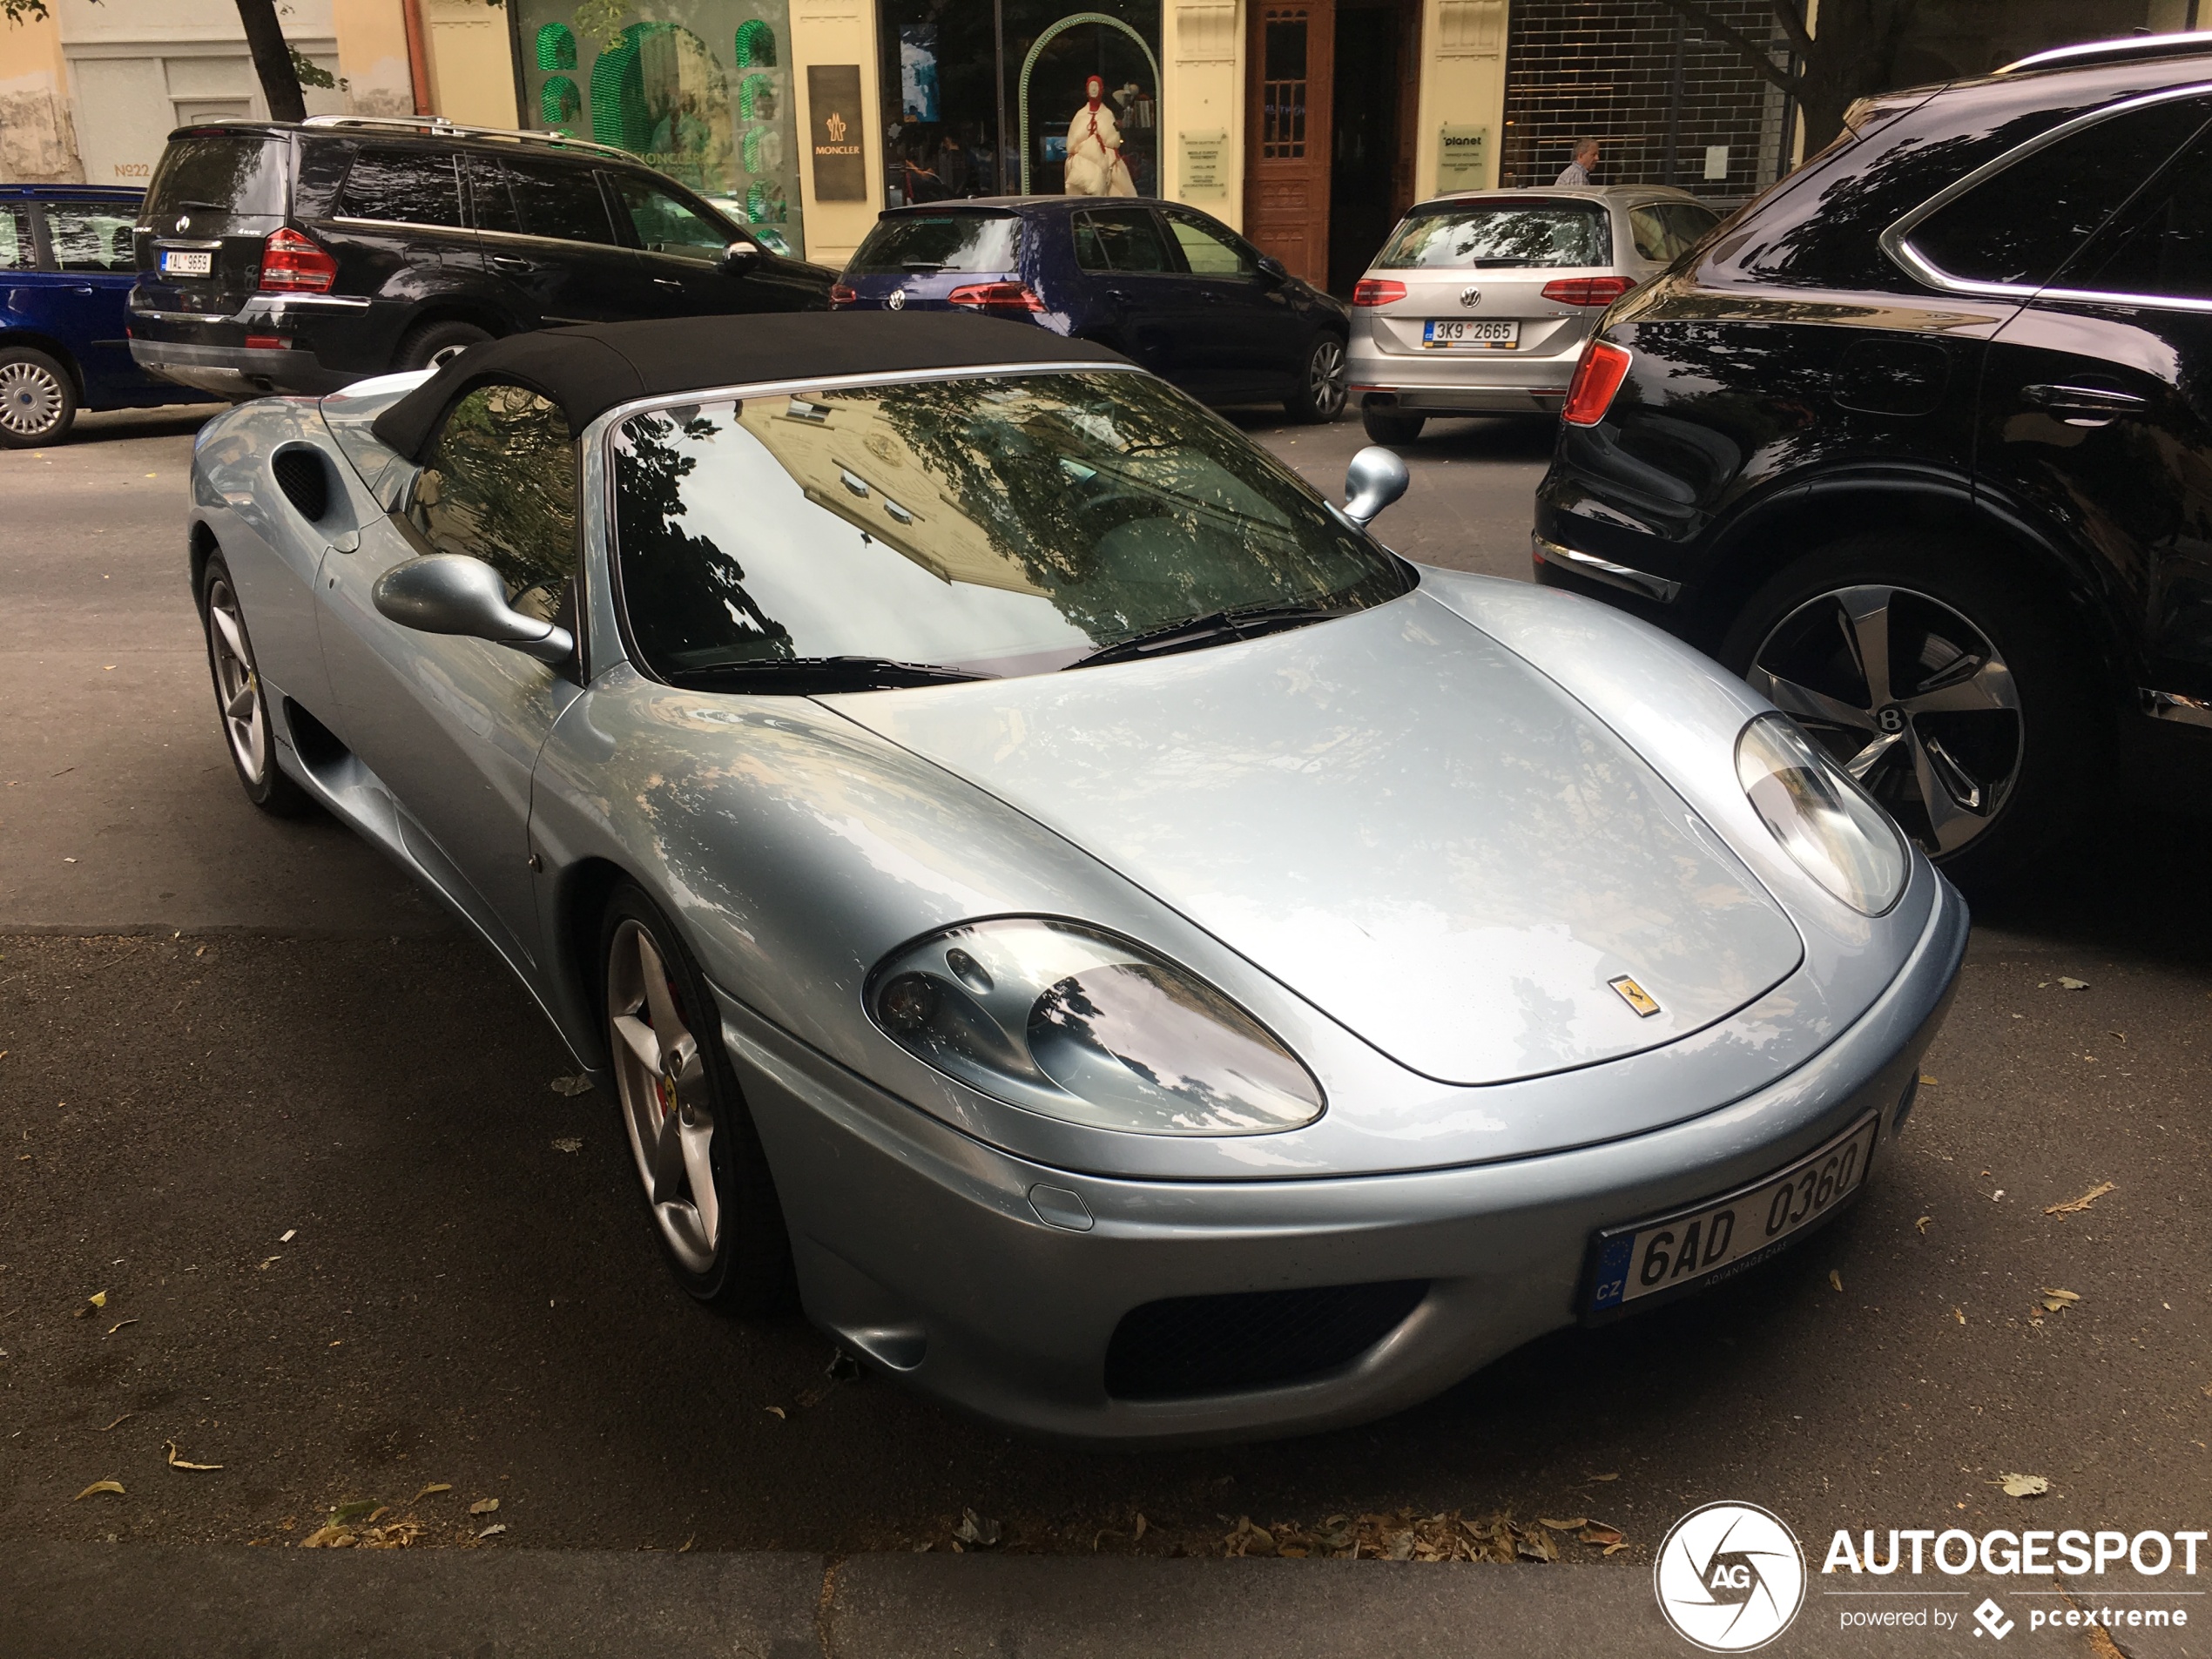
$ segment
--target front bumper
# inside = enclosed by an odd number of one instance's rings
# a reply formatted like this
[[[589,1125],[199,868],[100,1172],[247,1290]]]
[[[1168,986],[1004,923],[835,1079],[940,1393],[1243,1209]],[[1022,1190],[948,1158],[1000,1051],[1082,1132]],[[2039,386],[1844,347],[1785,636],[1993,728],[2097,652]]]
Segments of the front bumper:
[[[778,1181],[808,1315],[846,1345],[950,1403],[1038,1434],[1094,1442],[1195,1442],[1309,1432],[1374,1419],[1419,1402],[1521,1344],[1575,1319],[1577,1288],[1592,1232],[1732,1190],[1805,1154],[1871,1109],[1884,1115],[1879,1157],[1948,1004],[1968,932],[1964,900],[1933,875],[1939,892],[1912,957],[1873,1007],[1813,1060],[1751,1096],[1652,1133],[1544,1156],[1420,1173],[1341,1179],[1184,1183],[1110,1179],[1048,1168],[981,1143],[873,1088],[724,997],[725,1032]],[[1124,1314],[1163,1298],[1426,1279],[1427,1292],[1398,1326],[1353,1361],[1306,1381],[1188,1399],[1116,1399],[1106,1389],[1106,1351]]]

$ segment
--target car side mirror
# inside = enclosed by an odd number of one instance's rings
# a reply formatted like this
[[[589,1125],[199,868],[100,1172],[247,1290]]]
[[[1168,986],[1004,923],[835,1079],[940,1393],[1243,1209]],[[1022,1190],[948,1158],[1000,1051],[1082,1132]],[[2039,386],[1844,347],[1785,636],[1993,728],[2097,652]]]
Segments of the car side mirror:
[[[1271,285],[1280,285],[1290,280],[1290,273],[1286,266],[1272,255],[1262,254],[1258,260],[1257,268],[1261,278]]]
[[[725,273],[735,276],[746,274],[759,262],[761,250],[752,242],[738,239],[729,243],[723,251],[718,262]]]
[[[1411,479],[1404,460],[1389,448],[1372,445],[1360,448],[1349,464],[1346,475],[1345,515],[1365,528],[1385,509],[1405,495]]]
[[[509,604],[504,581],[492,565],[462,555],[434,554],[420,556],[391,568],[375,583],[371,596],[376,610],[389,621],[417,631],[475,637],[511,647],[543,662],[556,665],[571,657],[575,642],[569,631],[520,613]]]

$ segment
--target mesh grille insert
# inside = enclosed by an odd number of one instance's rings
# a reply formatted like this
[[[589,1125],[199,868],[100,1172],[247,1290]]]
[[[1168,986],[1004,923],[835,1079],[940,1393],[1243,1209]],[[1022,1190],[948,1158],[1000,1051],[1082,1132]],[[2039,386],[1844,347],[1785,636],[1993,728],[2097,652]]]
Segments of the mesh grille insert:
[[[270,464],[278,485],[293,506],[311,523],[323,519],[329,508],[329,478],[321,458],[310,449],[292,447],[276,454]]]
[[[1427,1280],[1412,1280],[1304,1289],[1169,1298],[1143,1305],[1123,1317],[1109,1345],[1105,1368],[1106,1392],[1114,1398],[1134,1399],[1190,1397],[1280,1386],[1315,1377],[1352,1362],[1395,1329],[1426,1294]]]

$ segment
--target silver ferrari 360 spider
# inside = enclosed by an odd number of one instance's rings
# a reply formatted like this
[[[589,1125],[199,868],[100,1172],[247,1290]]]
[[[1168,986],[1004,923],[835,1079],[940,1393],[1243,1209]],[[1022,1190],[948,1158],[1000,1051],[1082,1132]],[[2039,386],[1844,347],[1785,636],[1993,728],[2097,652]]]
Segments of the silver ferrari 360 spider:
[[[559,328],[477,346],[434,372],[244,406],[205,427],[196,450],[189,554],[224,726],[246,793],[272,812],[320,803],[435,889],[507,961],[621,1111],[654,1227],[692,1295],[750,1311],[791,1305],[881,1370],[1003,1423],[1087,1440],[1195,1440],[1310,1431],[1402,1408],[1549,1328],[1641,1309],[1752,1266],[1835,1215],[1878,1175],[1953,984],[1967,930],[1962,900],[1847,776],[1748,687],[1652,628],[1572,596],[1408,563],[1366,528],[1406,481],[1387,451],[1364,452],[1339,509],[1224,422],[1107,350],[993,320],[885,313]]]

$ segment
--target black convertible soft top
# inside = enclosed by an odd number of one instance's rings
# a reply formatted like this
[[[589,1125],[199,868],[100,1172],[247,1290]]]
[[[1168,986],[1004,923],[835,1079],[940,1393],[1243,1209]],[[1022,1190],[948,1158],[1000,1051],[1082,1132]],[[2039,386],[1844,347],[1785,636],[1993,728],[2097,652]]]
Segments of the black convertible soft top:
[[[1123,362],[1122,355],[1092,342],[1067,339],[1035,326],[959,313],[848,312],[713,316],[565,327],[511,335],[470,347],[379,415],[371,428],[381,443],[418,461],[451,403],[487,382],[515,383],[537,391],[562,408],[574,433],[608,409],[637,398],[756,382],[1049,361]]]

